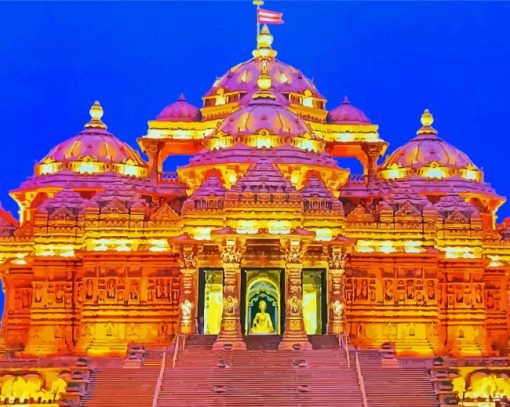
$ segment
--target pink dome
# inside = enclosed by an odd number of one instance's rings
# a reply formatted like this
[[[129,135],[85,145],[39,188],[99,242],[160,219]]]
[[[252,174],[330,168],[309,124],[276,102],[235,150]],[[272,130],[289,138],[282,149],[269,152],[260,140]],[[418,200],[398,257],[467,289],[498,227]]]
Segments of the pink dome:
[[[92,159],[99,162],[106,163],[125,163],[129,161],[139,165],[144,166],[145,164],[137,153],[129,146],[125,143],[121,141],[110,133],[103,129],[86,129],[73,137],[69,138],[52,149],[43,161],[49,160],[59,162],[81,161],[85,159]]]
[[[200,110],[195,106],[187,102],[183,94],[181,93],[180,97],[173,103],[167,106],[161,111],[156,120],[161,121],[176,121],[189,122],[196,121],[200,120]]]
[[[310,91],[311,95],[317,97],[322,98],[312,81],[303,75],[302,72],[291,66],[283,63],[275,59],[265,59],[255,58],[240,64],[231,69],[221,77],[216,80],[212,88],[207,92],[205,96],[217,95],[217,90],[221,88],[226,92],[237,91],[248,93],[258,89],[257,80],[263,70],[267,72],[272,80],[274,91],[285,94],[290,92],[303,94],[306,90]]]
[[[406,144],[398,148],[389,156],[384,164],[385,167],[395,166],[413,168],[420,168],[431,164],[436,163],[444,167],[456,168],[457,169],[470,167],[471,168],[476,168],[467,155],[458,149],[437,136],[437,131],[430,126],[433,122],[433,117],[427,109],[422,116],[422,127],[418,132],[416,137]]]
[[[101,105],[96,101],[90,111],[91,117],[91,121],[85,125],[85,129],[78,134],[62,142],[53,148],[42,161],[35,166],[38,167],[44,167],[44,165],[57,164],[62,164],[57,172],[79,162],[93,162],[105,164],[105,169],[110,167],[113,171],[119,164],[126,164],[140,168],[145,174],[147,165],[141,158],[137,152],[127,144],[123,142],[107,131],[107,127],[101,120],[103,113]],[[42,169],[41,174],[46,173]]]
[[[248,104],[225,118],[219,127],[217,132],[230,135],[247,135],[256,134],[265,129],[269,134],[285,136],[299,136],[312,132],[301,118],[287,109],[278,100],[284,99],[279,95],[274,95],[276,100],[267,98],[261,99],[254,99]]]
[[[442,139],[435,135],[427,134],[423,134],[416,137],[406,144],[396,149],[388,158],[385,164],[386,167],[396,164],[402,167],[421,167],[426,166],[434,162],[446,167],[463,168],[474,165],[467,155]]]
[[[329,122],[337,124],[369,124],[371,123],[365,113],[356,107],[351,104],[346,96],[343,101],[339,106],[332,110],[329,114]]]

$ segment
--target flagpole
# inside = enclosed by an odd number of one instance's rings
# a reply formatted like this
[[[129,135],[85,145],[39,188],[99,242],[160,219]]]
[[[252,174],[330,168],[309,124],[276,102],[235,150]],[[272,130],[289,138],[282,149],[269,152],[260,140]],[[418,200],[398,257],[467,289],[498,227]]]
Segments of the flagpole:
[[[253,5],[257,6],[256,7],[257,12],[256,15],[257,21],[256,26],[257,34],[256,32],[257,37],[257,39],[260,32],[260,23],[258,17],[258,11],[260,8],[264,3],[264,1],[262,0],[253,0]]]

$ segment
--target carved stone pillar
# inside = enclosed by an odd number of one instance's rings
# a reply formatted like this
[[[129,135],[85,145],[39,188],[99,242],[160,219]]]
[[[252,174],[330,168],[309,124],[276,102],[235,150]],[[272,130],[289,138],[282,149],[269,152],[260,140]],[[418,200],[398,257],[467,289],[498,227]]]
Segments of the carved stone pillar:
[[[285,313],[285,328],[282,340],[279,346],[280,349],[288,350],[311,349],[311,346],[304,328],[302,301],[303,301],[302,276],[302,252],[299,242],[292,242],[289,248],[285,254],[285,260],[286,264],[285,273],[286,283],[285,302],[286,306]]]
[[[333,247],[328,257],[329,271],[329,276],[328,280],[329,284],[329,308],[328,331],[333,334],[340,334],[344,332],[344,304],[343,291],[345,268],[345,259],[346,255],[344,250],[339,247]]]
[[[363,150],[365,153],[367,158],[366,177],[366,182],[369,183],[375,179],[375,175],[377,167],[377,161],[380,156],[381,152],[381,146],[377,144],[369,144],[363,146]]]
[[[198,273],[197,264],[197,258],[195,252],[192,250],[183,250],[182,253],[181,272],[182,276],[181,281],[180,307],[181,311],[179,329],[180,333],[187,335],[188,334],[195,333],[196,329],[197,294],[197,277]]]
[[[145,152],[149,159],[149,176],[152,178],[158,178],[161,171],[160,154],[160,150],[161,148],[159,143],[152,143],[145,146]]]
[[[246,345],[242,336],[240,316],[240,301],[241,259],[241,254],[240,250],[233,242],[229,242],[222,250],[221,255],[223,263],[224,272],[223,295],[223,309],[221,327],[216,341],[213,346],[213,350],[233,349],[240,350],[246,350]]]

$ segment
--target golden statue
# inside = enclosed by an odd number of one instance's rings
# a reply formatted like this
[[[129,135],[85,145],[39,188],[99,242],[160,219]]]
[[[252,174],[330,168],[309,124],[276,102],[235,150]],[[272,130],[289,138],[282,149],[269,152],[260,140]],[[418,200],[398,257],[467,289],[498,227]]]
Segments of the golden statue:
[[[270,315],[266,311],[267,306],[265,301],[261,300],[259,303],[259,312],[257,312],[253,321],[250,333],[255,334],[274,334],[274,329]]]

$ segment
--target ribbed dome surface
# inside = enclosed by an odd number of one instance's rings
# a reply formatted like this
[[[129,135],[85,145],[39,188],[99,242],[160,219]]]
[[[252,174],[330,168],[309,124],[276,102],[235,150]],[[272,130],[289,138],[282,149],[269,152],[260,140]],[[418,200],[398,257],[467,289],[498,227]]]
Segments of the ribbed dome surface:
[[[339,106],[332,110],[329,114],[329,122],[337,124],[370,124],[370,121],[363,111],[356,107],[351,104],[346,96],[343,101]]]
[[[252,100],[248,105],[243,107],[226,118],[224,120],[218,129],[218,132],[230,135],[243,135],[258,134],[261,130],[266,130],[269,134],[285,136],[300,136],[310,132],[310,130],[304,121],[298,116],[290,111],[279,102],[271,99]]]
[[[93,128],[89,128],[55,146],[42,161],[49,160],[59,162],[81,161],[88,159],[104,163],[122,163],[131,162],[136,165],[145,166],[145,164],[136,151],[104,129]]]
[[[200,120],[200,111],[198,108],[187,101],[182,93],[179,98],[173,103],[165,107],[160,113],[157,117],[157,121],[178,121],[189,122],[196,121]]]

